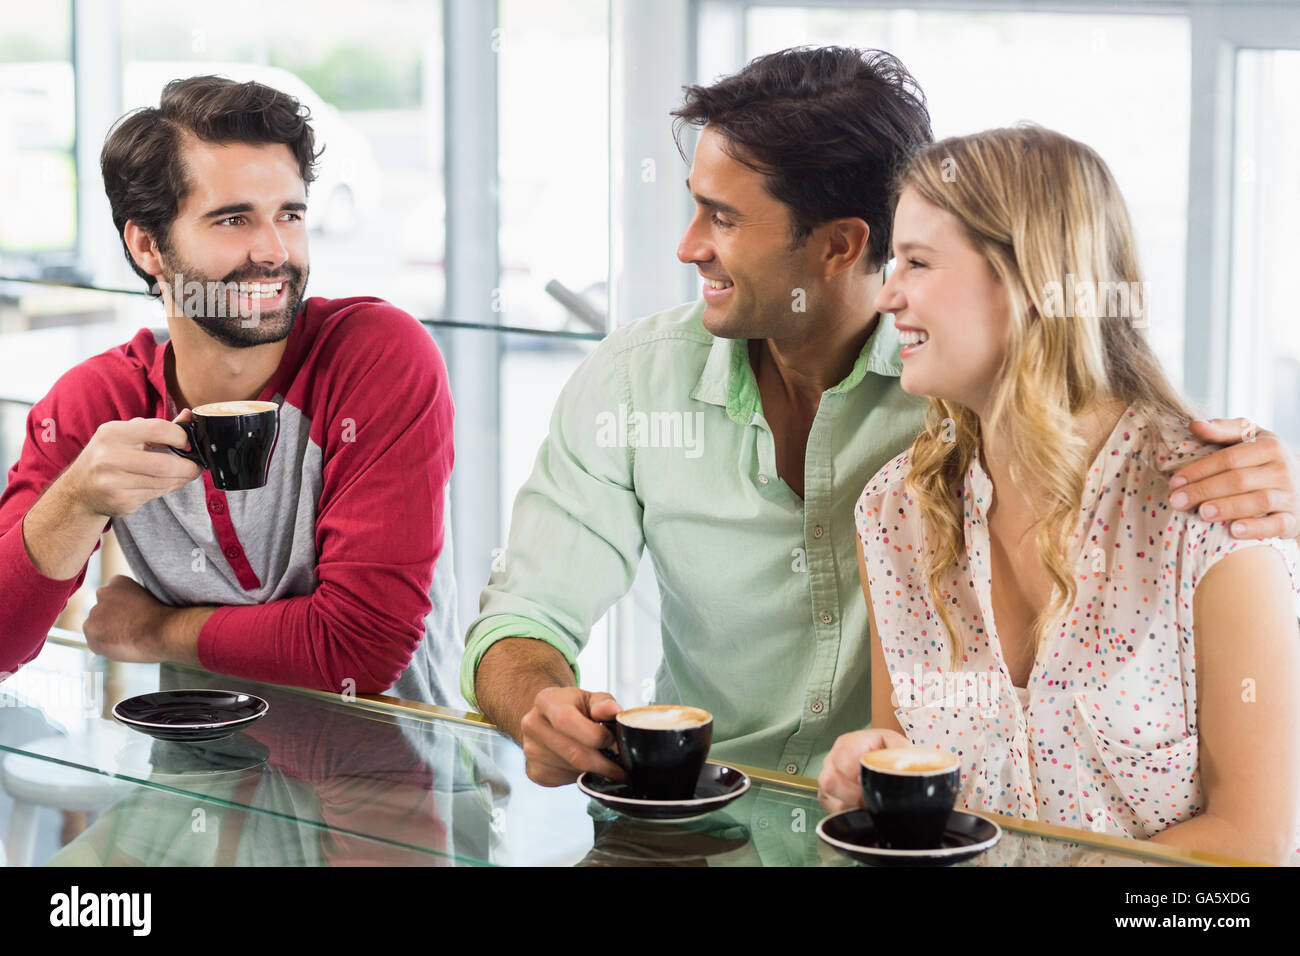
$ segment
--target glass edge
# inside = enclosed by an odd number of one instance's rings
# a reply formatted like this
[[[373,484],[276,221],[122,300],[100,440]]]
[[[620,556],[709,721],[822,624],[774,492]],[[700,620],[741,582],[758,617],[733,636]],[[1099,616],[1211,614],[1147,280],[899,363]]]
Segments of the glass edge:
[[[554,330],[517,326],[471,322],[438,318],[416,317],[421,324],[433,328],[460,329],[522,335],[562,340],[599,342],[605,337],[605,333],[562,330]],[[50,280],[0,275],[0,283],[10,282],[64,289],[70,289],[141,298],[148,298],[147,292],[76,283],[62,282]]]

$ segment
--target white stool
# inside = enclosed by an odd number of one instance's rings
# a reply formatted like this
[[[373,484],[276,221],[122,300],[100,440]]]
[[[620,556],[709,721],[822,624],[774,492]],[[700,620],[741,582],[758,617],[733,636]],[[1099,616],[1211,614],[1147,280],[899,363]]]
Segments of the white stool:
[[[12,863],[16,866],[30,866],[34,852],[39,808],[45,807],[66,811],[94,812],[102,809],[133,788],[127,782],[89,770],[80,769],[22,754],[9,753],[0,765],[0,782],[14,800],[8,838]],[[68,736],[46,737],[23,745],[25,752],[109,771],[115,768],[115,756],[127,741],[129,731],[114,722],[95,719],[88,721],[87,732]]]

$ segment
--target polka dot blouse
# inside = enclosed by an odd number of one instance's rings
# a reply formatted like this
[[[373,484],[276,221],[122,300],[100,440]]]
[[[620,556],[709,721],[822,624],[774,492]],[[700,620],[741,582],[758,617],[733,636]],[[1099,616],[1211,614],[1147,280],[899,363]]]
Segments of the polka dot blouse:
[[[1025,689],[1012,687],[993,623],[987,515],[993,487],[977,458],[964,481],[965,555],[943,583],[953,602],[948,609],[966,649],[962,671],[951,671],[948,639],[932,606],[925,577],[926,535],[919,509],[904,484],[911,465],[907,451],[890,462],[867,484],[855,511],[884,658],[889,668],[898,722],[912,743],[952,752],[962,760],[962,799],[965,807],[1133,837],[1147,837],[1196,814],[1205,804],[1198,767],[1193,601],[1196,585],[1217,561],[1241,547],[1277,547],[1287,561],[1294,589],[1300,584],[1300,549],[1290,540],[1234,540],[1225,523],[1211,523],[1168,506],[1168,475],[1213,449],[1193,438],[1184,422],[1128,408],[1089,469],[1073,544],[1077,550],[1077,600],[1041,645]]]

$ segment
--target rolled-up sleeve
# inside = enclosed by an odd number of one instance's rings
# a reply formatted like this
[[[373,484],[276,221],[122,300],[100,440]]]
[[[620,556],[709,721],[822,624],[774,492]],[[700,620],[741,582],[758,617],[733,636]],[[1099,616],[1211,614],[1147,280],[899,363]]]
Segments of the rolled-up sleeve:
[[[618,334],[604,341],[578,368],[561,393],[533,470],[515,500],[506,550],[494,561],[491,577],[480,598],[480,615],[469,628],[461,671],[461,693],[477,709],[474,691],[476,669],[485,652],[499,640],[514,637],[540,639],[562,653],[578,677],[577,656],[586,643],[592,626],[632,585],[644,546],[643,511],[633,483],[634,449],[627,447],[627,416],[632,413],[626,363],[629,353],[620,349]]]

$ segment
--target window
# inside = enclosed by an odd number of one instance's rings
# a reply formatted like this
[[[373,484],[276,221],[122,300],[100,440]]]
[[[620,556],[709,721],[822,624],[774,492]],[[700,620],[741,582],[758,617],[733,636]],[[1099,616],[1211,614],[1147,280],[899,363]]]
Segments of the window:
[[[12,464],[25,402],[39,398],[67,367],[165,320],[124,260],[99,180],[97,153],[110,126],[127,108],[155,103],[166,80],[203,71],[278,85],[309,103],[325,150],[310,198],[312,296],[378,295],[430,323],[447,358],[458,405],[457,480],[468,492],[452,503],[463,625],[468,625],[563,384],[613,321],[626,322],[698,294],[698,277],[673,254],[691,211],[668,117],[684,85],[736,71],[755,55],[804,43],[876,47],[896,53],[921,82],[940,138],[1029,119],[1087,142],[1111,165],[1132,213],[1153,302],[1149,335],[1169,374],[1213,414],[1250,415],[1300,449],[1300,337],[1289,307],[1300,292],[1288,255],[1300,209],[1300,126],[1288,101],[1300,84],[1300,11],[1284,6],[1199,4],[1073,0],[986,10],[975,0],[795,4],[750,0],[382,0],[371,3],[232,0],[209,6],[147,0],[11,4],[0,39],[0,400],[0,448]],[[586,681],[636,704],[659,659],[657,589],[647,561],[630,598],[598,628],[581,662]],[[481,140],[464,169],[492,203],[446,191],[447,158],[467,136]]]
[[[74,153],[75,115],[71,65],[70,5],[65,3],[19,4],[5,11],[5,26],[0,39],[0,173],[0,275],[39,275],[42,269],[68,264],[75,252],[77,213],[77,191]]]
[[[609,261],[609,49],[608,0],[501,0],[498,34],[485,42],[485,49],[494,49],[498,63],[501,287],[499,300],[492,305],[505,325],[604,332]]]
[[[1300,301],[1300,274],[1294,264],[1296,222],[1300,220],[1300,120],[1294,109],[1294,94],[1300,87],[1300,50],[1243,50],[1236,53],[1236,108],[1231,271],[1231,316],[1227,342],[1229,405],[1232,415],[1243,415],[1276,432],[1293,449],[1300,449],[1300,322],[1296,322],[1296,303]]]
[[[333,297],[366,294],[382,297],[420,318],[439,318],[443,311],[442,66],[441,3],[386,0],[372,3],[230,0],[217,5],[177,5],[159,0],[127,0],[122,5],[121,54],[123,110],[157,105],[163,85],[174,78],[209,73],[262,82],[295,96],[310,109],[318,147],[324,149],[309,196],[312,268],[309,294]],[[134,289],[138,282],[123,263],[117,279]]]

